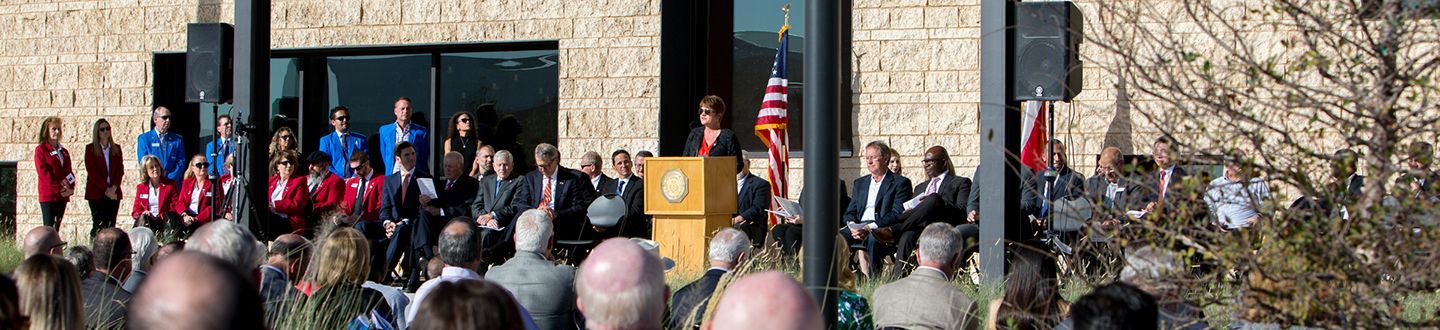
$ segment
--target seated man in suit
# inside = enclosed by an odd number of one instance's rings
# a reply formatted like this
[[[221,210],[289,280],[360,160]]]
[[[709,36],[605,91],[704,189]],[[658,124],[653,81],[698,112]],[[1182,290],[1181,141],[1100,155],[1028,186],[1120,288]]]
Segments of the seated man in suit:
[[[548,213],[555,222],[556,240],[579,240],[596,236],[596,229],[588,223],[586,215],[588,207],[594,199],[594,190],[577,172],[560,166],[561,159],[559,150],[553,145],[543,142],[535,148],[534,157],[537,169],[525,176],[522,191],[517,197],[512,211],[516,213],[531,209],[539,209]]]
[[[731,271],[749,256],[751,244],[746,234],[735,228],[721,228],[710,241],[708,256],[710,267],[701,278],[682,287],[673,294],[669,321],[668,319],[666,329],[688,329],[698,325],[704,314],[710,298],[722,276]]]
[[[384,175],[372,169],[366,152],[358,150],[348,157],[348,167],[355,176],[346,180],[345,185],[344,201],[339,209],[346,214],[345,221],[352,224],[358,230],[365,234],[368,239],[376,241],[384,238],[384,229],[379,221],[381,207],[382,191],[385,181]]]
[[[622,198],[626,206],[626,215],[620,222],[618,235],[624,237],[637,237],[649,239],[651,235],[652,224],[651,217],[644,213],[644,203],[643,180],[634,174],[631,169],[633,164],[628,151],[621,149],[612,153],[612,168],[617,174],[617,178],[606,181],[599,190],[600,195],[613,194]]]
[[[514,230],[513,221],[516,215],[512,205],[524,181],[523,177],[513,177],[514,163],[513,155],[509,151],[500,150],[493,156],[492,167],[493,173],[485,175],[479,182],[480,191],[470,206],[477,223],[481,228],[482,245],[486,252],[484,256],[487,263],[492,264],[506,259],[514,250],[514,244],[508,237]]]
[[[443,156],[444,179],[434,181],[437,198],[433,198],[423,195],[417,196],[422,207],[418,218],[422,220],[415,223],[412,233],[413,246],[421,252],[420,257],[428,259],[433,256],[433,251],[439,237],[439,230],[454,217],[469,217],[471,211],[470,207],[477,194],[479,184],[476,179],[467,175],[464,171],[464,157],[461,153],[453,151]]]
[[[1088,179],[1085,186],[1087,195],[1097,208],[1095,219],[1101,221],[1101,225],[1112,225],[1119,221],[1127,221],[1126,211],[1142,209],[1140,202],[1145,193],[1143,188],[1137,182],[1123,176],[1120,171],[1120,149],[1113,147],[1106,147],[1100,154],[1097,161],[1096,174]]]
[[[743,231],[748,237],[763,237],[768,230],[768,210],[771,204],[771,187],[769,182],[750,173],[749,169],[750,161],[742,152],[738,157],[736,165],[737,175],[737,210],[732,219],[732,226]],[[763,244],[763,240],[757,240],[754,244]]]
[[[772,228],[770,233],[773,241],[780,245],[782,252],[788,256],[795,256],[803,243],[804,221],[803,215],[796,214],[785,218],[782,223],[778,223]],[[836,189],[837,199],[839,200],[837,211],[841,214],[851,201],[850,197],[847,193],[845,183],[841,180],[837,180]],[[803,206],[806,202],[807,191],[811,189],[808,186],[802,189],[799,202]]]
[[[568,265],[558,265],[549,257],[552,244],[553,225],[544,211],[530,210],[521,214],[514,223],[515,256],[504,263],[489,270],[485,277],[510,291],[523,308],[530,312],[536,324],[542,329],[575,329],[576,295],[574,288],[575,268]],[[499,154],[509,152],[501,150],[495,161],[498,173]]]
[[[600,189],[613,183],[614,179],[604,174],[602,167],[603,161],[597,152],[591,151],[586,153],[582,156],[579,171],[584,174],[591,186],[595,191],[598,196],[607,194]]]
[[[877,251],[874,240],[867,239],[872,230],[881,227],[887,227],[899,224],[899,217],[903,210],[903,204],[912,197],[910,180],[898,174],[890,172],[887,166],[890,156],[890,147],[882,141],[873,141],[867,144],[864,153],[865,164],[869,173],[853,181],[854,194],[842,217],[847,226],[841,229],[841,234],[854,251],[862,273],[872,277],[878,275],[887,251],[882,247]]]
[[[915,248],[915,244],[921,231],[930,223],[942,222],[958,226],[967,226],[976,227],[977,224],[967,222],[964,218],[965,205],[968,201],[971,188],[971,179],[956,175],[947,150],[940,146],[932,146],[925,152],[922,163],[928,180],[917,183],[913,190],[913,195],[921,198],[919,203],[908,207],[900,216],[900,223],[893,226],[876,228],[872,239],[878,239],[882,245],[888,247],[893,244],[899,254],[897,261],[910,262],[911,253]]]
[[[919,238],[919,266],[909,276],[877,288],[872,297],[875,325],[879,328],[893,327],[911,329],[979,329],[979,318],[975,302],[950,283],[960,263],[959,254],[963,246],[959,236],[952,226],[944,223],[932,223],[925,228]]]
[[[403,255],[409,255],[405,269],[410,273],[405,287],[412,290],[419,287],[419,275],[428,260],[416,260],[422,256],[417,254],[417,244],[411,240],[413,223],[420,221],[420,190],[417,179],[430,178],[429,174],[416,167],[416,155],[414,146],[408,142],[400,142],[393,151],[397,172],[386,177],[382,193],[380,217],[389,243],[386,254],[386,270],[393,269]]]
[[[344,198],[345,187],[344,180],[330,171],[331,156],[319,151],[308,154],[307,163],[310,171],[307,177],[307,186],[311,199],[311,208],[309,209],[310,219],[328,219],[329,213],[338,211]],[[314,232],[313,228],[309,231]]]
[[[1147,177],[1147,193],[1143,198],[1145,203],[1144,211],[1152,212],[1162,207],[1166,202],[1170,201],[1167,197],[1188,174],[1184,168],[1177,166],[1172,157],[1172,142],[1169,138],[1160,137],[1153,144],[1153,160],[1157,171]]]

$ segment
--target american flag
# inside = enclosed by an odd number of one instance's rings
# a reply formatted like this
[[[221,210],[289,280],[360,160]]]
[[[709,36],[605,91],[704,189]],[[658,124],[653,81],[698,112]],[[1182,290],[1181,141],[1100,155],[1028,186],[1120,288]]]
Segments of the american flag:
[[[768,80],[760,110],[754,125],[755,134],[764,142],[768,149],[769,166],[767,174],[772,196],[786,198],[788,189],[786,174],[788,167],[788,138],[787,129],[788,123],[787,108],[788,100],[787,89],[788,84],[786,62],[788,50],[788,23],[779,30],[779,43],[771,75]],[[769,214],[769,223],[772,227],[779,219],[773,214]],[[772,209],[778,209],[776,202],[772,199]]]

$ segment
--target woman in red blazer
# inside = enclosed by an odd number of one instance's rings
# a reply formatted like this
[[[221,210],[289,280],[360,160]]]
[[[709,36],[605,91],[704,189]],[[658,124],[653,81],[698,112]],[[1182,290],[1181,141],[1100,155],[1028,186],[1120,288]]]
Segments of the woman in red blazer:
[[[152,155],[147,155],[142,159],[141,166],[142,181],[137,185],[135,201],[132,210],[132,216],[135,220],[135,226],[143,226],[151,228],[159,235],[165,233],[166,225],[178,226],[179,219],[173,211],[178,194],[178,190],[174,182],[168,179],[159,159]]]
[[[177,203],[174,204],[173,212],[181,218],[184,231],[187,235],[212,220],[211,213],[213,198],[223,199],[223,196],[218,196],[215,187],[208,178],[208,164],[203,154],[195,154],[191,159],[178,195]]]
[[[85,167],[87,175],[87,182],[85,196],[90,208],[92,216],[92,228],[90,233],[92,238],[101,229],[114,227],[118,214],[118,210],[123,194],[121,187],[124,175],[124,167],[123,152],[118,144],[113,142],[112,127],[107,120],[102,118],[96,121],[93,127],[92,142],[85,147]]]
[[[75,178],[73,174],[73,161],[68,152],[60,143],[63,137],[62,122],[59,117],[48,117],[43,120],[38,137],[38,145],[35,149],[33,159],[37,170],[39,186],[39,198],[41,209],[43,225],[59,230],[67,204],[74,193]]]
[[[291,233],[309,237],[306,232],[306,223],[305,214],[309,205],[309,197],[306,176],[299,170],[301,166],[299,160],[298,153],[293,150],[281,150],[274,154],[271,160],[272,175],[269,179],[269,189],[270,195],[269,204],[271,212],[278,218],[283,219],[288,223]]]

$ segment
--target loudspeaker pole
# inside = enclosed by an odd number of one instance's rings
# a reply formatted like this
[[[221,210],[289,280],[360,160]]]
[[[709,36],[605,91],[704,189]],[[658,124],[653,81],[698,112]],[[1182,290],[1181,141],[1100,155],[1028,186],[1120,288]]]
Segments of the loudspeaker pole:
[[[807,110],[803,120],[805,126],[804,139],[805,167],[804,182],[810,196],[802,199],[804,215],[803,244],[805,258],[803,262],[804,284],[818,303],[824,320],[833,325],[836,319],[837,298],[837,270],[843,266],[835,265],[833,254],[849,251],[835,251],[834,247],[839,209],[838,185],[839,141],[839,115],[841,111],[841,25],[841,1],[827,0],[806,0],[806,29],[809,33],[804,56]]]
[[[1018,226],[1023,220],[1020,208],[1020,180],[1017,174],[1020,165],[1017,158],[1012,156],[1020,153],[1020,130],[1021,113],[1017,102],[1013,101],[1011,69],[1013,67],[1011,38],[1016,0],[981,0],[981,41],[980,164],[976,177],[980,179],[980,265],[983,285],[997,287],[1003,284],[1006,269],[1005,242],[1020,231]]]
[[[268,148],[270,136],[269,132],[270,30],[271,0],[235,0],[235,19],[236,25],[234,67],[234,108],[238,110],[232,121],[245,120],[245,125],[234,125],[248,130],[248,164],[236,164],[236,170],[245,167],[243,180],[231,191],[248,193],[249,206],[241,203],[233,210],[238,213],[237,222],[247,214],[252,230],[263,229],[269,222],[268,201]],[[256,233],[261,240],[268,240],[267,234],[262,230]],[[231,179],[242,179],[237,175]]]

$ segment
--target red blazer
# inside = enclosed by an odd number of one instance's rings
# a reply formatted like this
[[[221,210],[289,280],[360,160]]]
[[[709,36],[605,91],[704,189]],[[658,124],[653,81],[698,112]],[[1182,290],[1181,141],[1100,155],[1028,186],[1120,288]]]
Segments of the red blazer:
[[[292,233],[303,234],[305,230],[305,214],[309,205],[309,195],[307,191],[306,179],[305,176],[294,176],[288,180],[286,186],[279,188],[283,190],[282,199],[275,201],[274,211],[279,214],[284,215],[292,228]],[[279,180],[279,176],[271,175],[269,181],[269,187],[267,196],[273,196]]]
[[[119,145],[112,145],[109,154],[109,165],[107,169],[103,153],[99,145],[92,143],[86,146],[84,157],[85,166],[87,174],[87,182],[84,199],[89,200],[103,200],[108,198],[104,195],[104,191],[112,186],[119,187],[123,181],[125,171],[124,166],[123,153]],[[123,199],[123,189],[117,189],[117,200]],[[109,183],[105,180],[109,176]]]
[[[166,179],[162,179],[161,184],[158,188],[159,192],[159,210],[163,213],[173,213],[174,205],[178,196],[178,188],[173,181]],[[149,211],[149,197],[152,192],[148,183],[137,185],[136,192],[136,196],[132,211],[132,218],[138,218],[143,214]]]
[[[361,213],[357,215],[364,221],[378,221],[382,197],[382,189],[384,184],[385,176],[372,171],[371,174],[373,177],[367,180],[365,186]],[[341,206],[341,212],[345,214],[354,215],[354,209],[356,202],[356,198],[361,188],[359,176],[345,180],[344,202]]]
[[[35,148],[34,161],[39,179],[39,202],[68,202],[70,198],[61,196],[61,190],[66,187],[74,188],[75,184],[73,173],[73,161],[66,149],[57,149],[49,143],[42,143]]]
[[[324,216],[329,212],[338,208],[342,203],[344,199],[345,187],[345,182],[331,172],[310,195],[313,203],[313,214],[317,216]]]
[[[193,201],[191,197],[197,187],[197,181],[199,181],[200,199],[196,216],[196,221],[203,224],[212,221],[210,213],[212,206],[212,197],[224,200],[223,193],[215,191],[215,186],[210,183],[208,179],[192,177],[184,180],[179,191],[177,201],[173,206],[173,212],[181,215],[186,214],[190,206]]]

